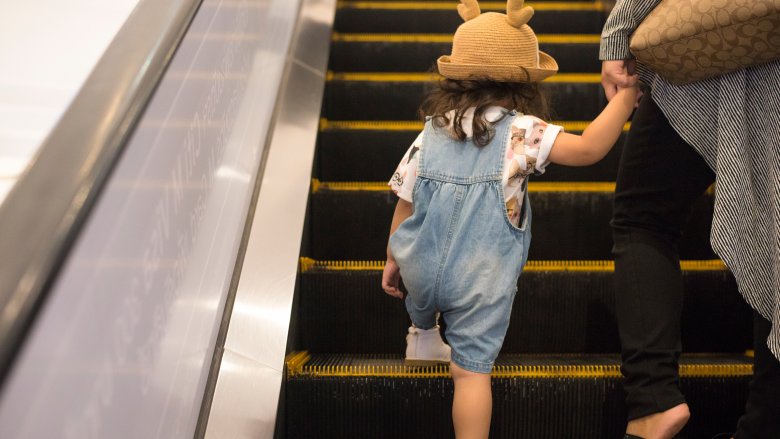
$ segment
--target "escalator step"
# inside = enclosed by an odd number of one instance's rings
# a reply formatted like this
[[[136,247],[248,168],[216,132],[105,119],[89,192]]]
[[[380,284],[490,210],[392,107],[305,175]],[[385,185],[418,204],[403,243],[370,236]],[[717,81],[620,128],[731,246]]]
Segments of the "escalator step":
[[[528,183],[533,214],[532,229],[533,237],[529,254],[530,259],[545,260],[579,259],[602,260],[611,259],[612,238],[609,223],[611,217],[614,183],[532,182]],[[310,202],[311,255],[306,255],[321,260],[377,260],[385,257],[388,230],[397,199],[384,182],[352,183],[320,182],[314,180]],[[709,245],[709,235],[713,206],[712,196],[704,195],[694,205],[680,245],[680,254],[683,259],[713,259],[714,255]]]
[[[613,263],[606,261],[529,261],[518,283],[518,289],[502,353],[591,353],[620,352],[614,308]],[[299,346],[313,352],[403,353],[409,320],[402,301],[387,295],[380,289],[383,262],[314,261],[303,257],[301,264],[298,316],[300,332]],[[733,277],[719,260],[709,261],[683,261],[684,303],[682,320],[683,348],[685,352],[743,352],[751,346],[751,311],[739,294]]]
[[[286,398],[287,413],[286,422],[287,438],[341,438],[352,437],[389,438],[407,437],[452,438],[451,409],[453,388],[447,367],[408,368],[400,356],[340,355],[316,355],[300,352],[289,355],[287,365]],[[493,414],[491,428],[491,438],[556,438],[599,439],[620,436],[626,424],[618,356],[551,356],[507,355],[498,358],[493,374]],[[682,437],[702,438],[733,429],[744,406],[752,369],[750,358],[739,355],[698,355],[683,357],[681,361],[681,387],[695,416],[682,432]]]
[[[320,133],[314,177],[324,181],[368,181],[383,177],[390,178],[401,158],[422,129],[422,122],[408,122],[409,129],[394,129],[393,122],[386,121],[360,124],[354,121],[343,124],[334,124],[324,119]],[[547,181],[615,181],[620,154],[625,136],[621,136],[616,145],[604,159],[594,165],[585,167],[549,166],[542,178]],[[579,133],[583,127],[563,122],[568,132]]]
[[[443,33],[453,33],[463,21],[457,13],[454,2],[432,2],[340,1],[335,19],[334,28],[341,32],[381,32],[418,33],[422,32]],[[552,33],[591,33],[600,34],[605,20],[604,6],[596,2],[528,2],[535,10],[531,25],[537,34]],[[482,11],[506,12],[506,2],[492,1],[479,2]]]
[[[329,120],[412,120],[418,117],[418,109],[426,91],[435,86],[431,76],[416,74],[397,74],[391,75],[375,73],[371,74],[332,74],[326,85],[322,116]],[[549,97],[552,119],[589,121],[595,118],[607,103],[600,81],[600,76],[596,74],[572,74],[558,76],[555,80],[542,83],[542,88]]]
[[[367,72],[422,72],[431,70],[439,56],[449,54],[451,50],[452,34],[334,34],[329,63],[329,69],[336,71]],[[554,35],[539,35],[540,49],[555,58],[558,63],[560,72],[599,72],[602,67],[598,57],[599,35],[561,34]]]

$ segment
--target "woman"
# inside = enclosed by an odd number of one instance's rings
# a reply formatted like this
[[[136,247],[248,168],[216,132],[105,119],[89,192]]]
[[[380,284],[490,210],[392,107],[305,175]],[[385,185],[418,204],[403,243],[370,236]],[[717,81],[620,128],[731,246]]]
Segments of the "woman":
[[[621,341],[629,420],[625,437],[672,438],[682,429],[691,414],[678,387],[682,286],[677,241],[691,205],[714,181],[716,186],[711,242],[714,250],[730,268],[746,301],[756,310],[755,367],[745,414],[739,421],[735,438],[780,438],[780,312],[778,301],[780,282],[780,65],[777,61],[686,85],[676,87],[633,61],[628,46],[631,33],[661,0],[619,0],[606,22],[601,40],[602,81],[608,100],[621,88],[634,85],[639,78],[652,88],[642,99],[633,120],[619,166],[612,223],[616,275],[616,305]]]

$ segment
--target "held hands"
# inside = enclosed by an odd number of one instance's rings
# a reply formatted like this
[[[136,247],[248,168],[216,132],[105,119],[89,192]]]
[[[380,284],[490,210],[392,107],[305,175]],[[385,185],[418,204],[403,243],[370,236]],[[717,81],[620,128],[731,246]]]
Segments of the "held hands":
[[[606,96],[609,102],[621,89],[632,88],[638,88],[638,77],[635,71],[636,62],[633,58],[628,60],[611,60],[603,61],[602,66],[602,83]],[[636,102],[641,98],[642,92],[636,91]]]
[[[638,85],[638,78],[634,71],[635,62],[631,60],[621,61],[603,61],[602,82],[609,102],[599,115],[587,126],[581,135],[566,133],[559,133],[548,156],[550,162],[570,166],[585,166],[594,164],[603,158],[610,150],[617,141],[624,128],[626,122],[630,117],[636,106],[641,94]]]
[[[400,285],[400,270],[396,262],[392,256],[389,255],[385,265],[382,277],[382,289],[389,295],[403,300],[403,294],[399,287]]]

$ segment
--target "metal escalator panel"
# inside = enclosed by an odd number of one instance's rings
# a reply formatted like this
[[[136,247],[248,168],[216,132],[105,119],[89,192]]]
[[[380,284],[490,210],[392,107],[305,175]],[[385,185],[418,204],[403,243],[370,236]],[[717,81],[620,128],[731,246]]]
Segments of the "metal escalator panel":
[[[118,156],[88,213],[65,249],[41,306],[32,322],[7,374],[0,399],[0,438],[160,438],[191,437],[195,434],[223,314],[277,96],[300,2],[288,0],[250,1],[203,0],[199,7],[172,58],[164,60],[168,66],[150,101],[136,104],[144,110],[138,120],[130,122]],[[150,31],[139,18],[154,13],[154,2],[141,2],[134,14],[137,27],[122,30],[138,34]],[[82,111],[79,117],[109,123],[112,113],[91,114]],[[39,203],[45,203],[47,194],[40,193]]]

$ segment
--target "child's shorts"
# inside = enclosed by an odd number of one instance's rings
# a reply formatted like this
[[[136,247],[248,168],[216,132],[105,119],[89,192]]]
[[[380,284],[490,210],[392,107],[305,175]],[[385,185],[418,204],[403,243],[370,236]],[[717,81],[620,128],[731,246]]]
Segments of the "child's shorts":
[[[409,293],[406,298],[406,307],[413,324],[422,329],[429,329],[436,325],[436,314],[438,310],[446,324],[446,339],[452,350],[451,361],[463,369],[478,373],[490,373],[502,346],[509,323],[512,305],[516,291],[516,286],[511,290],[493,294],[461,294],[457,297],[448,297],[444,293],[436,302],[431,298],[416,297]]]

